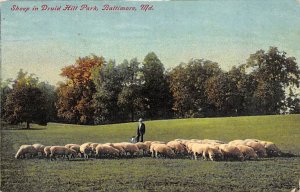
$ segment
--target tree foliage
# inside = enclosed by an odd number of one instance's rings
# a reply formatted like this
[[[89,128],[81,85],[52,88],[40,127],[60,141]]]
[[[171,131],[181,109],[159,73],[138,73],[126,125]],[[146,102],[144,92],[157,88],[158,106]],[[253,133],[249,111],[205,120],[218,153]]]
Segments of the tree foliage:
[[[41,91],[38,86],[39,82],[38,78],[34,77],[32,74],[28,75],[28,73],[20,70],[16,79],[12,85],[12,89],[8,94],[4,106],[4,118],[8,123],[13,124],[17,124],[25,122],[27,123],[27,128],[30,128],[30,123],[37,123],[42,125],[46,125],[48,121],[48,109],[46,104],[47,100],[46,98],[46,94]]]
[[[57,90],[58,99],[56,104],[58,117],[68,122],[82,124],[94,124],[94,115],[93,96],[96,90],[94,83],[92,79],[92,72],[94,68],[101,67],[105,62],[103,57],[93,56],[89,56],[77,59],[75,64],[66,67],[62,69],[61,75],[67,78],[66,83],[61,83]]]

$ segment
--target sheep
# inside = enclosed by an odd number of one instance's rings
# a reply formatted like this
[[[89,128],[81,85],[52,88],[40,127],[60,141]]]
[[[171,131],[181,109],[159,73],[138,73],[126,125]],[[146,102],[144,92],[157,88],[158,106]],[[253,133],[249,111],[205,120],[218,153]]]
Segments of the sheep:
[[[227,144],[230,145],[235,145],[233,146],[238,145],[244,145],[245,143],[245,141],[243,140],[234,140],[232,141],[231,141]]]
[[[37,155],[38,153],[38,151],[31,145],[21,145],[15,156],[16,159],[22,158],[26,158],[24,157],[28,156],[32,157]]]
[[[152,154],[152,156],[153,158],[155,153],[155,157],[158,158],[158,154],[159,154],[165,157],[174,158],[175,156],[175,154],[171,148],[165,144],[156,143],[152,145],[151,146],[150,150]]]
[[[208,146],[207,144],[195,143],[190,143],[189,146],[190,150],[193,155],[194,159],[197,160],[198,155],[202,155],[203,158],[205,158],[205,156],[203,156],[207,150]]]
[[[224,155],[223,154],[219,149],[218,147],[211,145],[209,145],[203,153],[203,155],[201,155],[205,158],[203,159],[207,159],[207,155],[211,161],[220,161],[224,159]]]
[[[119,150],[118,150],[115,148],[109,145],[104,144],[101,144],[97,145],[97,146],[95,150],[97,151],[95,151],[96,153],[96,157],[101,157],[101,155],[107,155],[115,157],[118,157],[119,155]]]
[[[254,149],[248,146],[244,145],[234,145],[243,153],[245,160],[251,160],[251,159],[255,160],[259,157],[258,156],[254,150]]]
[[[282,154],[281,150],[273,143],[271,142],[265,142],[264,146],[266,150],[267,156],[271,157],[275,157],[283,155]]]
[[[51,152],[50,149],[52,146],[45,146],[44,149],[44,154],[46,158],[49,157]]]
[[[119,152],[119,156],[122,156],[126,154],[126,153],[122,145],[123,144],[115,143],[111,143],[111,145],[109,146],[111,146],[118,150]]]
[[[244,144],[254,149],[255,152],[257,153],[258,157],[263,158],[267,157],[267,153],[265,148],[261,143],[253,141],[249,141]]]
[[[44,150],[45,146],[41,144],[33,144],[32,146],[36,149],[39,154],[40,152],[43,157],[44,154]]]
[[[57,155],[62,156],[67,156],[67,157],[69,161],[69,154],[71,158],[77,156],[77,152],[75,150],[67,148],[68,147],[62,146],[53,146],[51,147],[50,148],[50,153],[51,151],[50,157],[51,161],[54,157],[55,159]]]
[[[139,148],[134,144],[133,143],[129,143],[123,142],[125,143],[121,143],[121,145],[125,151],[126,155],[128,152],[132,157],[135,153],[136,155],[139,151]]]
[[[139,151],[142,151],[142,154],[145,155],[149,152],[150,148],[151,147],[148,147],[145,143],[141,142],[138,142],[134,144],[138,147]]]
[[[200,142],[208,144],[225,144],[225,142],[218,140],[216,140],[204,139],[205,140],[201,140]]]
[[[91,149],[90,144],[93,144],[90,142],[86,143],[85,143],[80,146],[80,149],[81,157],[87,158],[85,159],[89,158],[89,154],[90,156],[92,152],[92,147]]]
[[[174,154],[181,155],[185,155],[187,154],[187,150],[185,146],[182,144],[176,141],[171,141],[167,143],[167,147],[168,146],[176,153]]]
[[[222,144],[220,145],[219,146],[219,147],[224,156],[224,159],[227,160],[235,160],[244,161],[244,157],[242,152],[236,147],[231,145],[226,144]]]
[[[78,144],[66,144],[65,147],[70,148],[73,146],[81,146]]]
[[[290,191],[293,192],[300,192],[300,179],[299,182],[299,186],[298,187],[293,189],[293,190]]]

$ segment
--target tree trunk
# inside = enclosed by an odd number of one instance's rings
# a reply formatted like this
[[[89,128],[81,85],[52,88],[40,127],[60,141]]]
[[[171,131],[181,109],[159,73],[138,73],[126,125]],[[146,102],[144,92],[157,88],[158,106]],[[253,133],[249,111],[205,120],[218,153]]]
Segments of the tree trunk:
[[[27,122],[27,126],[26,129],[30,129],[30,122]]]

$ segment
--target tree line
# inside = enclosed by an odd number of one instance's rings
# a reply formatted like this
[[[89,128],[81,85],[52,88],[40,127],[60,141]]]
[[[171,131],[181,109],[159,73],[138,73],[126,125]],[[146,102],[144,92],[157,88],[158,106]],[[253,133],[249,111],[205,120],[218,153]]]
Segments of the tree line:
[[[299,87],[300,70],[294,57],[288,57],[286,52],[280,51],[275,47],[270,47],[268,51],[260,50],[250,55],[245,64],[234,66],[228,71],[222,70],[218,63],[203,59],[192,59],[186,63],[182,63],[169,70],[165,69],[163,64],[154,52],[148,53],[141,63],[135,58],[118,64],[113,60],[106,61],[102,56],[91,55],[77,59],[75,63],[61,69],[61,76],[65,77],[65,81],[60,83],[55,87],[45,82],[40,82],[38,78],[20,70],[15,80],[7,80],[1,83],[1,118],[8,123],[15,124],[26,122],[29,129],[29,123],[45,124],[50,121],[78,124],[101,124],[134,121],[141,117],[147,119],[158,119],[204,117],[214,117],[256,115],[268,115],[284,113],[300,113],[300,93],[293,90]]]

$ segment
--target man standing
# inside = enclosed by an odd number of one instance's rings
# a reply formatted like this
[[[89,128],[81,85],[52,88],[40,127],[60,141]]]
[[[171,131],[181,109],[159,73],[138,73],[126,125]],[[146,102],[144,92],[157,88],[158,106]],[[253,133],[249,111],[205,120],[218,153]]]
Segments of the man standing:
[[[143,142],[143,136],[145,133],[145,123],[144,125],[143,120],[141,117],[139,120],[139,124],[137,130],[137,142],[141,141],[142,142]],[[140,139],[141,136],[141,140]]]

